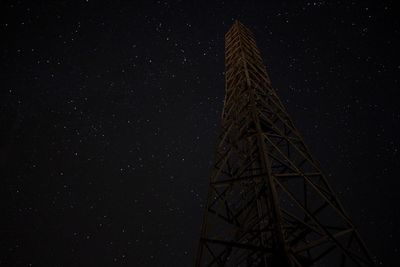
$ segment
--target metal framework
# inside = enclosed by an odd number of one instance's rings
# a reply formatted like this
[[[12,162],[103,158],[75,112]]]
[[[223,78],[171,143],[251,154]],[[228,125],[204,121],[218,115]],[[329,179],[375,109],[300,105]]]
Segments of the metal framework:
[[[280,266],[284,267],[305,266],[375,266],[355,227],[334,194],[318,164],[311,154],[272,86],[252,33],[237,20],[225,36],[226,92],[222,116],[222,130],[218,138],[215,163],[211,176],[200,241],[195,266]]]

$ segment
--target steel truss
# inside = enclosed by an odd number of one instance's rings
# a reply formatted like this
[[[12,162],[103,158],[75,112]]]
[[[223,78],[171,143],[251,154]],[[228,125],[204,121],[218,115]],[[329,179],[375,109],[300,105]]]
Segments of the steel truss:
[[[252,33],[237,20],[225,36],[226,92],[222,117],[222,130],[218,138],[215,162],[210,180],[208,197],[196,261],[196,266],[349,266],[375,266],[355,227],[330,187],[317,162],[312,156],[272,86]]]

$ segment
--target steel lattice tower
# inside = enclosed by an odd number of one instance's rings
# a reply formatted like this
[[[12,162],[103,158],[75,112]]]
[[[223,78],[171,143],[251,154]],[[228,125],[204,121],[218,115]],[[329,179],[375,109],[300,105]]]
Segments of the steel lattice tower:
[[[222,116],[222,130],[218,138],[215,162],[211,176],[208,196],[195,266],[283,266],[375,266],[354,225],[335,196],[320,168],[318,162],[313,158],[272,86],[252,33],[237,20],[225,36],[226,92]]]

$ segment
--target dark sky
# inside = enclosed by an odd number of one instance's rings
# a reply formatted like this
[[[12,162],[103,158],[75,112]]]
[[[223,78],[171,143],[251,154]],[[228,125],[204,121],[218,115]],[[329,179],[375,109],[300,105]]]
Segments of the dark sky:
[[[318,1],[314,2],[220,1],[59,1],[1,1],[0,165],[1,214],[0,227],[0,266],[190,266],[193,262],[218,130],[224,92],[224,34],[236,18],[244,23],[255,35],[275,88],[356,225],[378,263],[383,266],[396,266],[400,255],[399,206],[400,168],[399,41],[400,29],[398,13],[389,1]]]

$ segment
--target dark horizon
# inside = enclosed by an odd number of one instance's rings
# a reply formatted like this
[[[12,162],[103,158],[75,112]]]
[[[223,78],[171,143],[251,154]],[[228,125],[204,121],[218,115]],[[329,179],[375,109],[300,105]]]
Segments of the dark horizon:
[[[399,20],[393,3],[325,1],[269,4],[260,1],[244,2],[138,1],[134,3],[119,1],[42,1],[36,5],[26,0],[1,4],[1,27],[3,35],[1,66],[0,174],[2,185],[1,255],[0,266],[193,266],[210,172],[213,162],[224,96],[224,35],[237,18],[253,32],[275,89],[311,151],[316,158],[379,266],[396,266],[399,255],[399,187],[400,107],[398,103],[400,29]]]

